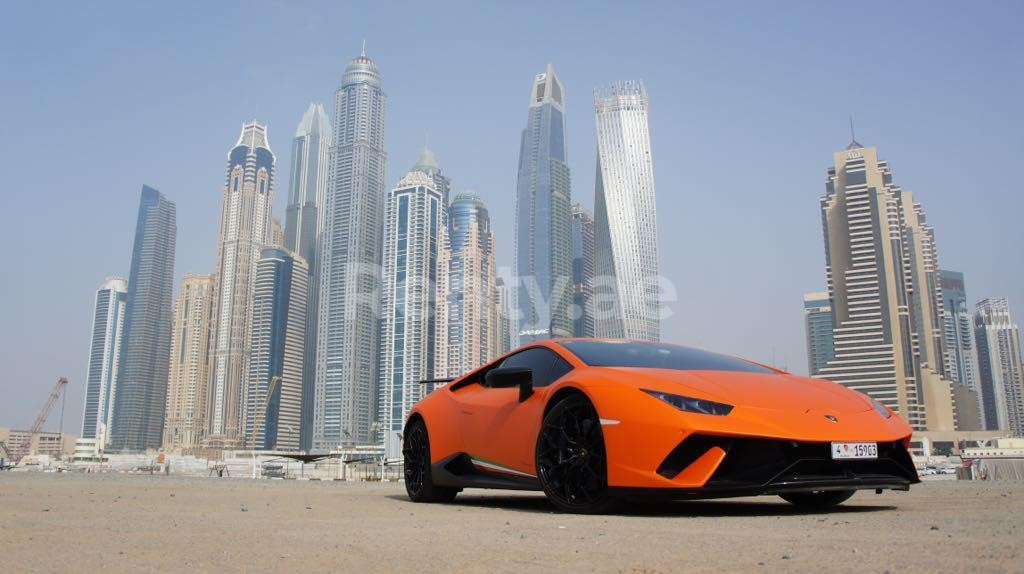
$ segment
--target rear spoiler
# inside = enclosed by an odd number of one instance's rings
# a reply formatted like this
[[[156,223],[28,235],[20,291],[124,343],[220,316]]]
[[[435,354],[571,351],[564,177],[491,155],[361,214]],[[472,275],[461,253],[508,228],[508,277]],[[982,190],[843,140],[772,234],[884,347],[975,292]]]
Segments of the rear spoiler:
[[[445,378],[425,379],[418,382],[421,384],[432,384],[445,383],[449,383],[457,379],[455,376],[450,378]]]

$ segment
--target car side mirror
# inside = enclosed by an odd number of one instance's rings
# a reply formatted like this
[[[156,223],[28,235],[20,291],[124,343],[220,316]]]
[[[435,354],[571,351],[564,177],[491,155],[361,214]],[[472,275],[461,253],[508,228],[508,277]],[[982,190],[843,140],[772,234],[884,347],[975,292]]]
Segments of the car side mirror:
[[[519,401],[522,402],[529,398],[533,393],[532,370],[528,368],[518,367],[506,367],[492,369],[486,373],[485,378],[486,385],[491,388],[506,388],[519,387]]]

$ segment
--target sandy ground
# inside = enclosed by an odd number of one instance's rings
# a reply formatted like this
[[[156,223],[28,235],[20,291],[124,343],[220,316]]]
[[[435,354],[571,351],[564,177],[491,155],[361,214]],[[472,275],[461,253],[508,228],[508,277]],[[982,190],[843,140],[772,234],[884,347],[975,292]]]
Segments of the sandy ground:
[[[612,516],[579,516],[554,513],[541,495],[467,490],[451,505],[430,505],[409,503],[400,484],[315,482],[111,475],[70,475],[0,472],[0,559],[6,571],[191,571],[504,572],[546,571],[643,572],[803,571],[828,572],[1024,572],[1024,483],[931,482],[914,487],[910,493],[860,493],[839,510],[823,514],[803,513],[774,497],[676,503],[631,508]]]

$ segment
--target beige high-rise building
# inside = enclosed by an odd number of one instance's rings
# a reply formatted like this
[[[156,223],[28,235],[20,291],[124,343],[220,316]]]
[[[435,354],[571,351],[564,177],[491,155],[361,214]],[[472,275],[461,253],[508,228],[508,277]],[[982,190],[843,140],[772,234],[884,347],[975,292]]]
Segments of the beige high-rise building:
[[[214,286],[214,328],[211,366],[208,446],[240,447],[244,440],[244,402],[246,394],[244,383],[247,378],[256,262],[262,249],[271,240],[271,220],[275,159],[269,145],[266,126],[255,121],[243,125],[241,136],[228,155],[227,181],[223,191],[221,221]]]
[[[162,445],[165,450],[180,451],[199,447],[206,433],[209,398],[209,351],[211,343],[211,318],[213,299],[213,275],[185,274],[174,309],[165,422]]]
[[[458,194],[447,209],[448,219],[442,248],[439,252],[437,280],[437,325],[435,337],[435,360],[434,377],[460,376],[496,357],[499,350],[499,317],[496,302],[494,237],[491,231],[487,208],[477,194],[469,192]]]
[[[955,430],[955,414],[951,382],[943,376],[946,368],[942,332],[942,301],[933,228],[926,224],[924,211],[909,192],[894,184],[888,164],[878,159],[876,149],[854,142],[834,156],[834,165],[828,172],[825,195],[821,200],[829,292],[834,320],[834,356],[817,376],[835,381],[867,394],[898,412],[916,430]]]

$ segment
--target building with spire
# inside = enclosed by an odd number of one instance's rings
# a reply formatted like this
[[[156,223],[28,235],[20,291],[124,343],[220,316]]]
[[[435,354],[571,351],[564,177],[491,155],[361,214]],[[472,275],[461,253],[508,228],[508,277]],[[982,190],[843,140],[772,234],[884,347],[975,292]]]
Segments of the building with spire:
[[[475,192],[464,192],[457,195],[449,206],[443,242],[439,255],[437,279],[437,320],[434,377],[459,377],[495,358],[498,344],[495,340],[499,335],[494,286],[496,278],[495,247],[487,207]]]
[[[828,169],[825,195],[820,199],[825,245],[827,282],[834,321],[834,356],[817,375],[867,394],[899,413],[916,430],[955,430],[955,414],[952,384],[946,377],[942,333],[942,305],[934,231],[926,222],[924,210],[911,193],[894,184],[889,164],[879,159],[875,147],[865,147],[854,140],[847,148],[834,154],[834,166]]]
[[[301,119],[293,139],[289,185],[289,202],[287,207],[284,246],[301,257],[306,261],[309,272],[307,302],[307,326],[305,335],[302,400],[301,448],[310,451],[312,439],[315,385],[318,286],[316,279],[317,243],[322,234],[324,219],[322,215],[325,205],[328,180],[331,139],[329,119],[321,103],[311,103]]]
[[[597,303],[594,308],[597,336],[656,341],[660,339],[657,221],[653,167],[648,122],[648,96],[643,82],[628,81],[616,83],[606,90],[595,90],[594,95],[598,150],[598,160],[595,193],[595,242],[596,280],[594,288]]]
[[[979,363],[979,387],[981,398],[984,428],[988,430],[1006,430],[1014,436],[1024,436],[1024,368],[1022,364],[1022,345],[1018,326],[1012,319],[1007,298],[987,298],[977,303],[974,321]]]
[[[386,156],[384,148],[384,124],[386,100],[377,66],[364,52],[347,66],[335,96],[335,112],[330,163],[332,174],[322,216],[323,231],[316,262],[318,287],[318,325],[314,396],[312,450],[327,450],[343,445],[368,444],[375,437],[372,426],[376,417],[378,349],[379,342],[380,274],[384,202],[387,194],[385,182]]]
[[[308,269],[305,260],[283,247],[264,247],[256,266],[248,378],[246,382],[245,434],[248,445],[254,448],[287,451],[300,451],[301,413],[304,372],[304,338],[307,322]]]
[[[176,452],[186,451],[200,447],[206,434],[209,396],[209,367],[212,326],[213,288],[213,275],[199,275],[188,273],[183,279],[174,308],[174,312],[165,422],[162,444],[165,450]]]
[[[409,171],[388,195],[386,209],[381,304],[381,336],[379,374],[379,415],[383,443],[387,459],[401,457],[401,432],[407,413],[426,393],[420,381],[431,377],[435,371],[435,340],[437,336],[436,287],[439,248],[444,236],[442,196],[431,177],[420,171]]]
[[[573,328],[570,307],[572,300],[571,206],[571,180],[567,157],[566,126],[563,87],[556,75],[553,66],[549,64],[545,72],[535,76],[531,90],[527,123],[521,138],[515,207],[515,277],[517,282],[514,305],[518,311],[517,342],[521,344],[540,339],[571,336]]]
[[[160,446],[163,432],[170,351],[174,266],[176,239],[176,206],[157,190],[143,185],[141,195],[125,303],[124,328],[110,445],[114,452],[140,452]]]
[[[81,439],[103,439],[104,445],[109,443],[113,414],[124,322],[127,287],[127,280],[120,277],[109,277],[96,292],[92,333],[87,374]]]
[[[266,126],[254,121],[243,125],[240,137],[228,155],[226,179],[222,194],[222,208],[214,284],[214,327],[211,371],[208,442],[210,446],[238,447],[244,445],[245,383],[248,373],[255,267],[261,251],[271,238],[271,212],[273,204],[275,157],[269,146]]]

